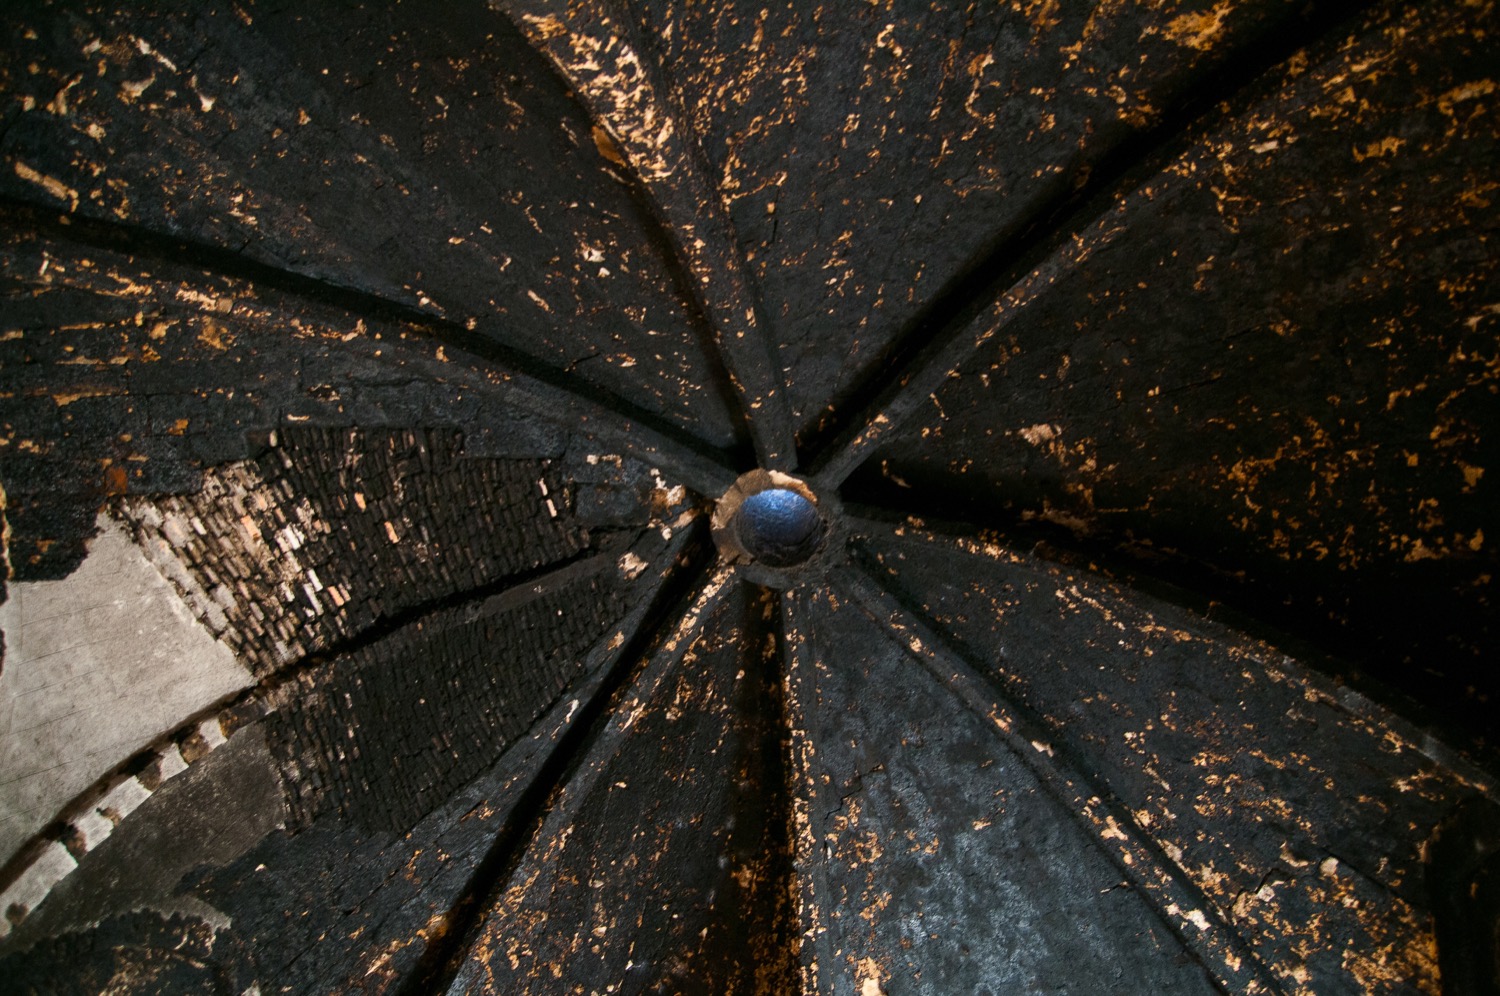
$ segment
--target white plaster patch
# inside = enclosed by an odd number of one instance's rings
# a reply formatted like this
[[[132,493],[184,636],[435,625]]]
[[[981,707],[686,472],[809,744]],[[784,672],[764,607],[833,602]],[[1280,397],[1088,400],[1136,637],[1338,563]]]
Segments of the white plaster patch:
[[[158,764],[158,771],[161,781],[165,782],[181,772],[186,770],[188,766],[181,754],[179,747],[175,743],[170,745],[159,755]]]
[[[13,906],[18,906],[28,911],[45,899],[54,885],[77,867],[77,862],[61,843],[51,842],[0,897],[0,937],[6,936],[10,930],[9,918],[3,914]]]
[[[198,728],[198,733],[210,750],[215,749],[227,741],[223,734],[217,717],[211,717],[201,722]]]
[[[72,826],[82,838],[82,848],[85,852],[91,851],[111,835],[115,827],[115,823],[103,816],[95,809],[91,809],[78,818],[72,821]]]
[[[114,786],[100,799],[94,808],[98,813],[117,825],[151,795],[137,779],[132,777],[124,780]]]
[[[190,716],[252,683],[250,673],[206,630],[118,523],[101,515],[99,532],[81,566],[69,577],[58,581],[13,583],[0,613],[5,646],[0,682],[0,832],[0,863],[7,859],[85,789]]]

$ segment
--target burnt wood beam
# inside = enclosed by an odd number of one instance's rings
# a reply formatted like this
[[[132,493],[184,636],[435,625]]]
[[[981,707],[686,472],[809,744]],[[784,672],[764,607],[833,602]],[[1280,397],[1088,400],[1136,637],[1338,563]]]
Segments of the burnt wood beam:
[[[929,520],[940,517],[981,522],[1015,537],[1047,531],[1071,553],[1134,563],[1139,571],[1218,600],[1343,662],[1333,673],[1363,675],[1415,700],[1442,703],[1437,728],[1475,748],[1494,739],[1494,671],[1480,663],[1495,656],[1493,501],[1475,468],[1494,465],[1495,373],[1474,360],[1493,341],[1495,204],[1462,193],[1488,182],[1497,138],[1492,119],[1447,97],[1490,87],[1494,8],[1383,4],[1316,41],[1191,131],[1181,152],[1081,232],[1084,247],[1054,242],[1049,286],[996,307],[1006,327],[962,364],[841,486],[846,496]]]
[[[1209,595],[1143,574],[1136,564],[1118,561],[1099,551],[1073,549],[1058,545],[1054,532],[1003,532],[981,523],[956,519],[917,518],[880,507],[854,504],[844,506],[848,535],[860,547],[873,538],[904,538],[946,553],[973,555],[980,550],[1059,570],[1083,573],[1130,591],[1138,598],[1157,601],[1190,614],[1201,621],[1266,644],[1295,659],[1305,670],[1300,678],[1319,694],[1337,699],[1340,708],[1366,726],[1390,728],[1436,766],[1452,772],[1479,795],[1500,806],[1500,783],[1491,772],[1500,765],[1500,756],[1493,751],[1460,751],[1429,730],[1438,718],[1407,699],[1384,701],[1380,695],[1389,691],[1354,674],[1327,674],[1337,663],[1253,617],[1237,612]],[[858,560],[867,550],[854,555],[862,576],[876,578],[877,589],[901,601],[871,569],[871,562]]]
[[[1147,185],[1160,169],[1174,159],[1205,123],[1232,115],[1225,104],[1258,87],[1256,82],[1307,48],[1346,26],[1374,3],[1315,3],[1309,13],[1289,15],[1227,59],[1208,83],[1150,127],[1117,144],[1088,174],[1087,181],[1043,206],[1013,239],[1003,240],[975,259],[964,273],[939,290],[899,337],[892,360],[853,396],[858,404],[811,445],[811,458],[803,461],[822,489],[839,486],[883,443],[903,428],[968,357],[1001,335],[1023,312],[1029,302],[1111,240],[1118,230],[1106,229],[1103,239],[1087,242],[1084,235],[1151,193]]]
[[[857,564],[871,577],[876,619],[895,619],[913,653],[931,655],[927,668],[979,704],[1012,705],[1023,724],[1022,736],[1044,759],[1017,745],[1020,759],[1085,774],[1108,807],[1095,814],[1059,802],[1093,832],[1106,849],[1128,831],[1160,849],[1175,874],[1230,926],[1285,988],[1337,986],[1350,963],[1296,949],[1301,924],[1317,917],[1331,936],[1400,938],[1379,965],[1367,961],[1356,973],[1403,983],[1436,979],[1428,905],[1435,897],[1419,885],[1432,829],[1444,823],[1453,807],[1477,795],[1493,799],[1494,779],[1422,731],[1278,647],[1224,627],[1174,603],[1100,578],[1092,564],[1059,565],[1022,552],[991,534],[953,524],[934,534],[924,523],[883,523],[856,516],[850,524]],[[1204,754],[1180,740],[1231,728],[1259,745]],[[1381,797],[1378,787],[1414,777],[1434,779],[1432,792]],[[1291,828],[1257,810],[1260,791],[1297,816]],[[1270,881],[1278,898],[1263,907],[1259,890]],[[1298,903],[1308,912],[1280,921]],[[1369,950],[1367,942],[1353,940],[1349,951]],[[1249,792],[1224,787],[1241,778]],[[1133,818],[1126,827],[1116,806]]]
[[[760,467],[792,471],[798,461],[782,376],[774,364],[767,334],[725,206],[691,136],[656,75],[647,45],[607,0],[574,5],[553,0],[493,0],[538,50],[545,54],[596,120],[594,139],[603,157],[629,170],[644,190],[660,220],[665,237],[689,275],[688,283],[711,327],[720,356],[741,403]]]
[[[822,907],[832,895],[825,853],[826,843],[815,824],[820,807],[820,778],[814,762],[816,749],[807,734],[813,720],[814,705],[808,696],[798,694],[798,686],[821,665],[812,632],[816,608],[802,592],[783,591],[780,600],[784,691],[788,748],[787,780],[790,792],[790,833],[801,937],[800,964],[801,993],[812,994],[830,991],[826,980],[819,979],[819,967],[836,965],[834,940],[830,935],[829,912]]]

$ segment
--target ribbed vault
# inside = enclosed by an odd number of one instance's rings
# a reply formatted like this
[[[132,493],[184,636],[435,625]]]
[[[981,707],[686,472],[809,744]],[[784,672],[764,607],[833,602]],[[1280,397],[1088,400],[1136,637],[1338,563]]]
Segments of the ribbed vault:
[[[1494,496],[1498,423],[1495,4],[1227,2],[782,5],[645,0],[115,6],[62,0],[21,5],[0,58],[0,464],[8,570],[0,743],[1,970],[21,992],[1480,993],[1496,991]]]

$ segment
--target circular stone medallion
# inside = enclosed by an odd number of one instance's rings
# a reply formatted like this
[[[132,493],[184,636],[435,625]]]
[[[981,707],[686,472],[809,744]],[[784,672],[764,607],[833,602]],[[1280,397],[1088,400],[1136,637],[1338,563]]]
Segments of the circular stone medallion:
[[[751,581],[779,588],[789,588],[814,572],[831,545],[836,515],[832,502],[815,494],[804,480],[778,471],[754,470],[742,475],[720,499],[713,514],[713,532],[721,553]]]
[[[804,562],[818,550],[824,533],[824,525],[815,503],[796,491],[784,488],[772,488],[749,495],[743,502],[735,518],[736,533],[743,549],[760,562],[780,567],[788,567]]]

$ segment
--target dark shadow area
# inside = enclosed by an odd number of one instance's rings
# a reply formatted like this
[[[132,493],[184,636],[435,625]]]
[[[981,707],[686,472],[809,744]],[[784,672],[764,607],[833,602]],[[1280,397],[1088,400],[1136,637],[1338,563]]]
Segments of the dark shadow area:
[[[1500,806],[1487,800],[1475,800],[1462,806],[1439,830],[1430,847],[1430,862],[1427,878],[1433,902],[1444,996],[1495,996],[1500,993]]]

